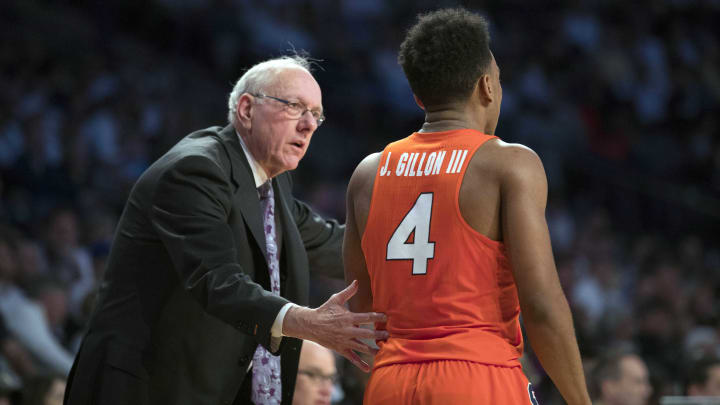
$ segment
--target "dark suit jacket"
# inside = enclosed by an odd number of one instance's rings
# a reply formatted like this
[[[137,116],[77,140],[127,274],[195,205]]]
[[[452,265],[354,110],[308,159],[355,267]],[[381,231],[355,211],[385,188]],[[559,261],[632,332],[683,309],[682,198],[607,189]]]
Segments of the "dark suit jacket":
[[[251,170],[233,127],[215,127],[192,133],[183,139],[149,168],[135,184],[120,220],[94,314],[68,380],[66,404],[232,404],[258,344],[270,349],[270,329],[281,307],[289,301],[305,306],[308,301],[309,271],[342,278],[341,248],[343,227],[314,214],[308,206],[292,197],[290,173],[279,175],[273,180],[276,202],[276,217],[281,229],[281,298],[269,293],[270,288],[260,205]],[[283,404],[291,404],[301,341],[285,337],[280,347],[283,388]]]

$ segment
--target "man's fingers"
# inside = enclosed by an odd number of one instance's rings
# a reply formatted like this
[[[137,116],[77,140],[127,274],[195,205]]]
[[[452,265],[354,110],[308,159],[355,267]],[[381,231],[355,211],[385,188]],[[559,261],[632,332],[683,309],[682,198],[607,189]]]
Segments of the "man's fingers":
[[[382,330],[376,330],[356,327],[358,328],[352,328],[351,333],[354,338],[361,339],[386,340],[389,336],[389,332]]]
[[[363,353],[368,354],[373,356],[377,354],[378,350],[377,348],[373,347],[362,342],[356,339],[352,339],[348,346],[354,351]]]
[[[364,324],[369,324],[378,322],[382,323],[387,321],[387,316],[382,313],[371,312],[366,313],[353,313],[352,318],[352,322],[357,325]]]
[[[339,305],[343,305],[353,296],[354,296],[358,289],[358,284],[357,280],[353,280],[351,284],[343,290],[335,294],[330,300],[336,300]]]
[[[365,372],[370,372],[370,366],[364,361],[354,352],[348,349],[341,353],[344,357],[348,359],[351,363]]]
[[[373,339],[376,340],[385,340],[389,339],[389,332],[384,330],[375,330]]]

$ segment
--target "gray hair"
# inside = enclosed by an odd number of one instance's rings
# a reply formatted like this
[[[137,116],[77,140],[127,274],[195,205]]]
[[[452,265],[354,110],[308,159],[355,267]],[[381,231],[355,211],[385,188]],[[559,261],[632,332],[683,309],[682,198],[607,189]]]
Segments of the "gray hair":
[[[263,89],[271,84],[278,73],[286,69],[299,68],[311,73],[311,63],[308,58],[298,55],[284,56],[277,58],[264,61],[253,66],[244,73],[236,83],[228,99],[228,120],[234,127],[236,123],[236,113],[239,97],[244,93],[261,93]]]

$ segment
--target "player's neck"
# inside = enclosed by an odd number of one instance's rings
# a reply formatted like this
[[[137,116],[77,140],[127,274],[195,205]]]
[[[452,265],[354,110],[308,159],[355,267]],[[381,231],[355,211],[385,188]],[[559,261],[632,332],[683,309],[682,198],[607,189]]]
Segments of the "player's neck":
[[[484,133],[487,132],[487,120],[484,114],[472,113],[466,110],[460,110],[452,108],[436,109],[426,111],[425,121],[419,132],[438,132],[462,129],[473,129]]]

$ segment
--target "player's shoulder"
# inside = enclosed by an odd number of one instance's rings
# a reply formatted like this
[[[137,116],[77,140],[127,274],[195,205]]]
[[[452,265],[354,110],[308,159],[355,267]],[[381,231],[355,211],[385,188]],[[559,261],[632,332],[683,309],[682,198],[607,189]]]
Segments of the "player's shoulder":
[[[519,176],[537,173],[542,173],[544,176],[544,171],[541,160],[537,153],[527,146],[517,143],[509,143],[496,138],[487,142],[481,149],[480,159],[474,163],[482,165],[482,169],[492,171],[501,177],[510,176]]]
[[[382,156],[382,152],[376,152],[365,157],[358,165],[353,173],[348,186],[349,193],[359,188],[366,188],[373,183]]]
[[[366,172],[370,172],[374,174],[378,166],[382,156],[382,152],[375,152],[365,157],[357,166],[355,171],[365,174]]]
[[[506,162],[509,160],[514,161],[525,162],[540,161],[537,153],[530,148],[522,144],[506,142],[498,138],[487,141],[484,149],[499,162]]]

